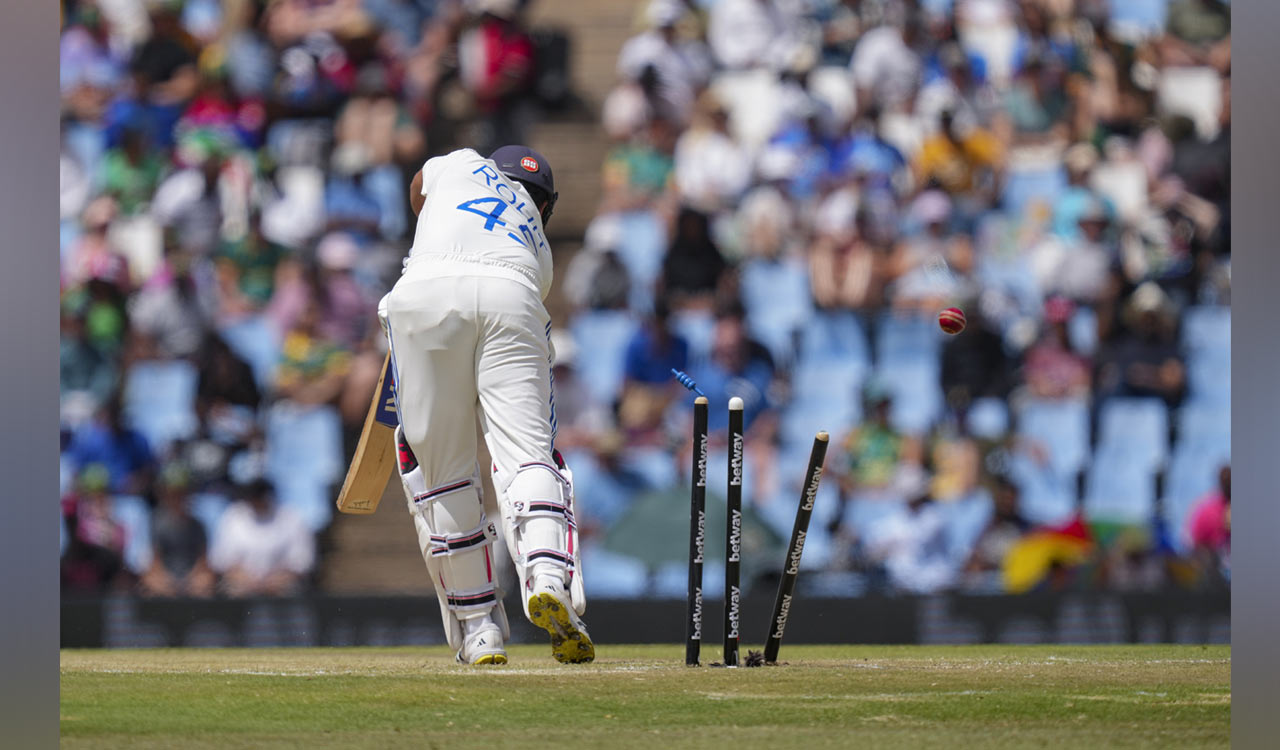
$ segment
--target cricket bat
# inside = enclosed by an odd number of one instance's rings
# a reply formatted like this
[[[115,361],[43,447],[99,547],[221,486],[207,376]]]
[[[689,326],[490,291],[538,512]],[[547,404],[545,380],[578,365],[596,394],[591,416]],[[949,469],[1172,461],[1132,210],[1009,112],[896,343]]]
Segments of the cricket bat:
[[[375,512],[397,460],[396,456],[394,430],[398,423],[394,390],[394,376],[390,369],[390,354],[388,353],[351,463],[335,504],[340,512],[354,514],[371,514]]]

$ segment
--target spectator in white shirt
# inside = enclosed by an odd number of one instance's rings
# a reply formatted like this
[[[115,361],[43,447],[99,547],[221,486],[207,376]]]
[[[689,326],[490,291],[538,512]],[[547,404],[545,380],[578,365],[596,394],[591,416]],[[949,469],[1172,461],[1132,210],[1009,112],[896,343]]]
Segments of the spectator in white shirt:
[[[765,64],[770,61],[771,47],[785,36],[789,20],[774,0],[719,0],[711,7],[708,25],[708,41],[716,59],[723,67],[734,70],[745,69]]]
[[[275,500],[273,486],[266,480],[260,479],[248,484],[244,499],[230,506],[219,521],[210,556],[210,566],[222,576],[221,589],[229,596],[280,595],[294,593],[301,589],[315,562],[315,545],[313,535],[301,517],[290,508],[279,506]]]
[[[677,140],[674,157],[675,181],[684,202],[710,212],[732,204],[749,186],[751,174],[751,159],[745,150],[730,137],[728,130],[728,115],[723,105],[709,90],[699,98],[693,126]]]
[[[617,71],[620,78],[629,82],[652,80],[653,92],[658,101],[654,103],[667,111],[660,113],[682,124],[687,123],[698,91],[706,84],[711,72],[709,56],[701,42],[680,41],[677,37],[676,25],[685,13],[685,6],[678,0],[652,0],[646,12],[646,19],[652,28],[626,41],[619,54]]]

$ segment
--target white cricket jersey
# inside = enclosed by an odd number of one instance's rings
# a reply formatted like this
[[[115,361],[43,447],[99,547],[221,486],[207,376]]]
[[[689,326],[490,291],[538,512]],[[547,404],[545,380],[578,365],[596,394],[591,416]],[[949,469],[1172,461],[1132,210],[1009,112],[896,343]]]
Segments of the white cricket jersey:
[[[551,287],[553,272],[550,248],[546,240],[539,211],[524,186],[500,173],[493,161],[484,158],[472,149],[462,149],[427,161],[422,169],[422,192],[426,200],[418,219],[405,273],[418,271],[434,275],[484,275],[515,279],[525,284],[545,298]]]

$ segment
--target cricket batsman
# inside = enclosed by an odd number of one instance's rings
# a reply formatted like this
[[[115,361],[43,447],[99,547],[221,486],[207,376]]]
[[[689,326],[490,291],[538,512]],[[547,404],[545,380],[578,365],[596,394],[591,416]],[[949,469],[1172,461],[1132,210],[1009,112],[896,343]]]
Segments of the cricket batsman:
[[[461,664],[505,664],[509,630],[491,548],[498,535],[494,521],[486,517],[477,462],[477,420],[493,460],[493,479],[505,540],[516,569],[527,619],[550,633],[554,658],[563,663],[592,662],[595,649],[581,618],[585,604],[574,515],[572,477],[553,447],[556,425],[551,368],[550,320],[543,301],[552,284],[552,257],[544,232],[557,198],[551,168],[541,155],[525,146],[503,146],[486,158],[468,148],[428,160],[412,181],[409,194],[417,222],[414,240],[402,276],[381,302],[378,312],[390,344],[400,424],[396,431],[399,470],[422,553],[437,593],[448,641]]]

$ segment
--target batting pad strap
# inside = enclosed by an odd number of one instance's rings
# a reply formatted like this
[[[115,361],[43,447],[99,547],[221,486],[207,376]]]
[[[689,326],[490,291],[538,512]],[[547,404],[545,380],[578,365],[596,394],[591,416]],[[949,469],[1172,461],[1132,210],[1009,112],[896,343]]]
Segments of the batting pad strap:
[[[573,517],[572,511],[568,503],[559,499],[537,499],[526,501],[516,501],[512,503],[514,514],[518,519],[534,517],[552,517],[565,519],[572,525]]]
[[[473,477],[447,483],[414,495],[413,500],[414,504],[421,504],[429,502],[449,494],[467,489],[473,485],[474,481]]]
[[[463,591],[450,591],[445,595],[448,608],[457,613],[482,610],[488,610],[498,601],[495,587],[491,585],[482,588]]]
[[[468,532],[430,536],[430,553],[432,557],[444,556],[474,549],[478,549],[491,544],[497,539],[496,527],[491,523],[483,522],[482,525]]]
[[[562,567],[571,570],[575,567],[573,557],[559,550],[547,548],[541,548],[532,550],[525,554],[525,564],[530,567],[537,563],[548,563]]]

